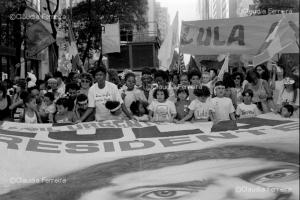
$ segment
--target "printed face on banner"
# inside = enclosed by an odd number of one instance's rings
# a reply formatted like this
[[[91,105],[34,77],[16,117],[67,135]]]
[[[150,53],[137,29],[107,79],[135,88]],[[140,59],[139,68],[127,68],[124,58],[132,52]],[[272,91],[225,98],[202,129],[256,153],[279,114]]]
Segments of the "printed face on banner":
[[[31,130],[26,127],[25,131],[13,131],[10,127],[17,123],[3,123],[0,136],[2,157],[7,161],[0,168],[0,199],[11,200],[17,199],[44,200],[60,200],[64,199],[77,200],[95,200],[99,199],[110,200],[211,200],[299,200],[299,123],[288,120],[270,120],[261,118],[239,119],[239,130],[231,131],[209,132],[189,128],[181,130],[173,124],[166,129],[161,125],[144,127],[145,124],[134,124],[128,121],[128,126],[123,122],[122,128],[117,128],[118,123],[111,121],[95,123],[93,127],[97,125],[103,127],[96,129],[95,134],[82,134],[83,129],[89,132],[90,128],[79,127],[89,124],[79,124],[71,126],[50,127],[49,135],[35,133],[41,128],[47,128],[35,125],[36,130]],[[42,179],[48,177],[66,180],[65,184],[35,182],[31,184],[26,183],[17,187],[8,181],[19,175],[25,178],[37,177]],[[17,157],[23,151],[27,156],[24,162]],[[196,127],[204,128],[205,123],[199,123]],[[132,132],[130,139],[128,134],[129,126]],[[90,164],[81,165],[81,164],[93,160]],[[72,168],[75,160],[77,167]],[[11,154],[8,158],[7,154],[8,150]],[[15,158],[11,152],[16,152]],[[3,190],[2,186],[10,188]],[[82,131],[77,133],[77,129]]]
[[[248,158],[241,156],[241,158],[233,159],[207,159],[186,164],[172,166],[168,166],[167,161],[165,167],[157,168],[159,169],[139,171],[121,175],[113,178],[109,186],[83,194],[80,200],[93,200],[100,197],[109,200],[117,199],[122,200],[134,199],[143,200],[156,199],[165,200],[176,199],[193,200],[206,199],[215,200],[234,199],[247,200],[253,199],[260,200],[286,199],[295,200],[299,198],[299,165],[287,162],[275,161],[264,158]],[[208,158],[216,149],[212,149],[207,155]],[[254,147],[247,147],[249,151],[256,151]],[[230,152],[238,156],[238,152]],[[175,160],[180,158],[173,156]],[[225,148],[225,152],[230,150]],[[181,157],[181,161],[185,159]],[[267,152],[272,154],[272,151]]]

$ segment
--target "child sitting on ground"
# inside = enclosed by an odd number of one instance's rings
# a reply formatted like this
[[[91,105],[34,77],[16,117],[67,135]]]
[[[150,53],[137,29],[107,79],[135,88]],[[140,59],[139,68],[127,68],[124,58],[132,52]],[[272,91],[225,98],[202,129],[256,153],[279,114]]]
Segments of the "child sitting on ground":
[[[42,121],[39,114],[38,113],[37,109],[37,105],[35,96],[31,95],[32,94],[27,94],[25,98],[23,99],[25,107],[24,114],[22,121],[26,123],[42,123]]]
[[[137,120],[138,121],[149,121],[148,111],[147,108],[148,104],[147,102],[139,101],[140,100],[136,101],[132,102],[132,103],[130,107],[130,109],[133,115],[133,118]]]
[[[57,113],[55,114],[54,121],[57,123],[73,123],[77,121],[77,118],[75,113],[71,111],[68,111],[69,101],[67,98],[59,98],[56,103],[56,105]]]
[[[252,90],[250,89],[246,89],[242,94],[243,99],[243,103],[239,104],[238,104],[236,112],[237,117],[240,118],[249,118],[254,117],[260,114],[261,114],[258,108],[257,109],[257,105],[252,103],[252,101],[253,95],[254,95]]]
[[[80,119],[84,114],[88,108],[88,98],[85,94],[81,93],[83,94],[79,94],[76,99],[75,109],[75,113],[78,119]],[[84,121],[84,122],[88,122],[96,120],[95,119],[95,111],[91,113]]]
[[[175,121],[180,120],[181,120],[189,114],[189,108],[188,108],[191,102],[192,101],[188,100],[189,94],[189,89],[188,91],[187,87],[179,87],[179,88],[176,93],[177,93],[177,100],[175,104],[177,115]]]
[[[174,118],[176,115],[176,109],[175,105],[172,101],[168,100],[169,96],[168,91],[167,89],[159,88],[154,91],[153,96],[156,100],[153,100],[151,104],[149,106],[149,115],[150,121],[155,122],[173,122]]]
[[[40,108],[39,112],[41,116],[43,122],[48,123],[53,123],[54,120],[53,119],[54,113],[56,112],[56,108],[54,102],[54,94],[51,92],[47,92],[44,96],[43,101]]]

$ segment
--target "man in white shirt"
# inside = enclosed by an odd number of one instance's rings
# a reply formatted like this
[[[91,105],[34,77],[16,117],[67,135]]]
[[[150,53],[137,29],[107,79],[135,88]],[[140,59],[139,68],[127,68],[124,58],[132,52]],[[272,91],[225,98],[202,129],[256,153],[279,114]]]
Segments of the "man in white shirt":
[[[79,122],[81,122],[85,120],[95,109],[96,111],[95,115],[96,121],[101,121],[110,119],[112,116],[109,110],[105,107],[105,103],[109,100],[112,101],[116,101],[120,102],[122,109],[126,116],[130,119],[132,118],[125,105],[124,104],[118,89],[116,85],[110,82],[106,81],[106,76],[107,72],[105,67],[98,67],[94,72],[94,76],[97,83],[96,83],[90,87],[88,94],[88,109],[80,119]]]

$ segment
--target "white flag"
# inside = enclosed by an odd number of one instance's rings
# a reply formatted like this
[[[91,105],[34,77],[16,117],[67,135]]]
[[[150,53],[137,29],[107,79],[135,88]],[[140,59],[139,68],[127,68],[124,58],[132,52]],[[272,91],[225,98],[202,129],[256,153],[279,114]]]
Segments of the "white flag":
[[[172,60],[175,48],[178,47],[179,42],[178,31],[178,11],[172,23],[172,24],[168,29],[167,35],[164,41],[159,50],[158,54],[158,58],[160,62],[160,69],[165,71],[168,70],[172,62]]]
[[[283,16],[276,26],[275,26],[273,30],[267,37],[265,41],[260,48],[257,55],[254,56],[253,61],[253,65],[256,65],[255,66],[270,60],[278,53],[290,45],[296,42],[295,33],[293,29],[290,26],[285,16]]]
[[[120,32],[119,21],[118,23],[112,24],[105,24],[104,27],[104,31],[102,34],[102,53],[104,54],[116,52],[120,52]]]
[[[229,65],[229,54],[227,54],[225,58],[224,62],[218,75],[218,78],[221,80],[223,80],[223,77],[225,72],[229,72],[228,63]]]

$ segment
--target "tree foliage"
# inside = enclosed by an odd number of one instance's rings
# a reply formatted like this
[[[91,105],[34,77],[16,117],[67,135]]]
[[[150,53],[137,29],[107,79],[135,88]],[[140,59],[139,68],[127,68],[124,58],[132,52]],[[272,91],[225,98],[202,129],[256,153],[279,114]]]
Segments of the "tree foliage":
[[[146,26],[146,21],[145,17],[147,10],[147,0],[96,0],[94,1],[88,0],[78,4],[78,5],[71,10],[66,11],[72,16],[72,21],[74,22],[74,26],[79,52],[81,52],[83,61],[89,57],[90,49],[100,50],[101,46],[102,29],[101,24],[115,23],[119,21],[121,30],[132,30],[135,26],[138,30]]]

